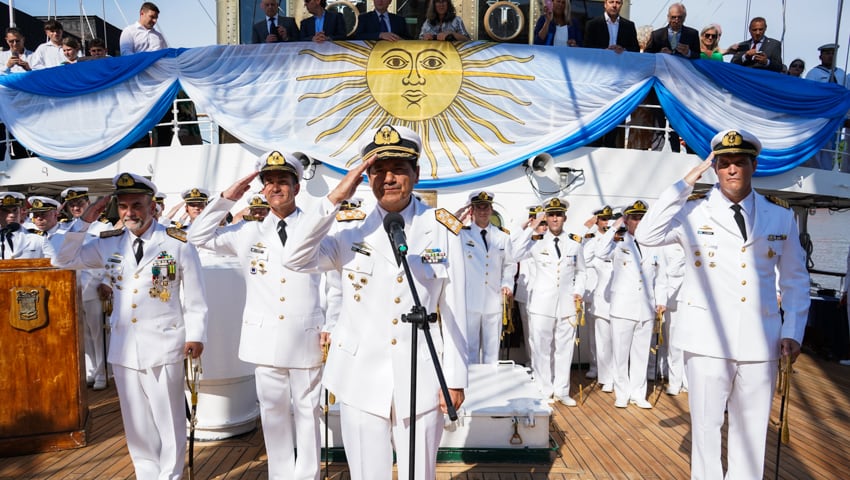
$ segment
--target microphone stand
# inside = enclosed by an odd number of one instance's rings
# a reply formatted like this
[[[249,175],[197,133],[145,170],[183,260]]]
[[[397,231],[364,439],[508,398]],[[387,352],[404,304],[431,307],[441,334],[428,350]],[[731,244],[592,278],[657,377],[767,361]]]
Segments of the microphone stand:
[[[437,321],[436,313],[428,314],[426,309],[421,303],[406,256],[406,249],[402,249],[397,246],[391,236],[390,241],[393,247],[397,263],[403,266],[410,288],[414,303],[410,313],[402,315],[402,321],[411,323],[412,332],[411,343],[411,371],[410,394],[409,464],[409,480],[414,480],[415,448],[415,429],[417,380],[417,368],[418,330],[422,328],[443,396],[446,403],[449,417],[453,421],[458,420],[457,412],[452,402],[430,331],[429,324]]]

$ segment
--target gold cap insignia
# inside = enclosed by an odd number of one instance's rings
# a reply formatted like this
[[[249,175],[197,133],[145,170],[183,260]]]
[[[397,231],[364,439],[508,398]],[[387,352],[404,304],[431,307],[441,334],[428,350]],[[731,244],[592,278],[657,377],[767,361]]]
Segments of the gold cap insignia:
[[[133,177],[127,173],[123,173],[125,174],[120,175],[115,185],[122,188],[131,187],[135,185],[135,181]]]

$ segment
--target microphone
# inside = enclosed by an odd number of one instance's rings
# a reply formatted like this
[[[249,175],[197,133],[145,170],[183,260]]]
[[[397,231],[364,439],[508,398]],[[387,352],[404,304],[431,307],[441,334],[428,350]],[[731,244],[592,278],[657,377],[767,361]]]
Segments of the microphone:
[[[408,248],[406,240],[406,236],[404,230],[404,219],[399,213],[391,212],[386,215],[383,221],[384,228],[388,235],[398,262],[400,263],[401,259],[401,256],[406,255]]]

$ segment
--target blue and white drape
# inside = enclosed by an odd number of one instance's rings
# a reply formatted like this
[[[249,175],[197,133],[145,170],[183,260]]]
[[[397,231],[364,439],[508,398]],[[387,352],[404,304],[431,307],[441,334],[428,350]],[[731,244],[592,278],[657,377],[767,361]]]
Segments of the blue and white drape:
[[[503,172],[539,152],[562,153],[587,144],[620,123],[654,89],[675,131],[702,156],[708,154],[710,137],[724,128],[743,128],[755,134],[764,144],[757,175],[782,173],[803,162],[826,143],[850,109],[850,91],[843,88],[717,62],[685,60],[667,55],[635,54],[599,50],[482,43],[452,44],[439,41],[439,49],[456,49],[462,71],[420,62],[419,53],[430,49],[427,42],[399,42],[399,50],[415,65],[399,62],[399,67],[422,70],[421,90],[431,99],[453,94],[444,111],[416,120],[398,120],[422,133],[424,150],[420,187],[437,187],[474,181]],[[23,145],[49,160],[74,164],[96,162],[123,150],[158,123],[181,87],[198,109],[241,140],[262,150],[303,151],[334,168],[344,169],[357,158],[358,139],[364,127],[392,120],[392,115],[374,100],[366,69],[373,74],[372,42],[344,42],[222,46],[164,50],[0,77],[0,118]],[[447,91],[443,81],[461,77],[458,90]],[[409,83],[397,87],[401,96]]]

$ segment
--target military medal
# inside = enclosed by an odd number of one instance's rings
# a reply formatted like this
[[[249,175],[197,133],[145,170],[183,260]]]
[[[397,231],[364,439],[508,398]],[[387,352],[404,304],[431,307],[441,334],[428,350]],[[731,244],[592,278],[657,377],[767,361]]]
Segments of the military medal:
[[[171,297],[169,286],[172,281],[176,280],[176,262],[172,255],[168,254],[166,251],[161,251],[154,261],[151,270],[153,287],[149,290],[150,298],[159,298],[163,303],[167,303]]]
[[[768,258],[771,259],[776,255],[776,252],[771,248],[773,247],[769,247],[767,255]]]

